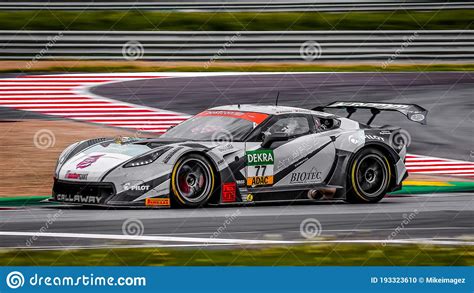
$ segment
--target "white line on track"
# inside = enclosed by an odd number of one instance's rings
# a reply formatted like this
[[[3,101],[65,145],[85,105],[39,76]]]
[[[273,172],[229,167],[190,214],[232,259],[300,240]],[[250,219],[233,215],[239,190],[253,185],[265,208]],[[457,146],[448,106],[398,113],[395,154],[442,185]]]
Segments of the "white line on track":
[[[368,228],[366,229],[324,229],[322,232],[322,237],[327,236],[332,236],[327,232],[361,232],[384,231],[393,231],[395,228]],[[405,227],[403,231],[424,231],[429,230],[427,231],[434,230],[473,230],[474,228],[466,227],[421,227],[411,228]],[[213,232],[181,232],[177,233],[173,233],[172,236],[181,235],[211,235]],[[265,231],[260,230],[256,231],[233,231],[232,234],[243,234],[262,233],[266,233],[266,232],[270,233],[270,231]],[[289,230],[283,232],[287,233],[299,233],[301,230]],[[170,234],[148,234],[151,236],[170,236]]]
[[[185,244],[137,244],[109,245],[111,244],[103,245],[85,246],[81,245],[63,246],[26,246],[22,247],[20,246],[0,247],[2,249],[16,249],[39,250],[60,250],[83,249],[100,249],[123,248],[191,248],[193,247],[202,248],[203,244],[192,244],[189,243]],[[208,246],[235,246],[235,244],[208,244]]]
[[[102,234],[70,233],[53,233],[23,232],[10,232],[0,231],[0,236],[15,236],[42,237],[65,238],[99,239],[110,240],[124,240],[147,241],[179,242],[196,243],[200,243],[207,244],[205,243],[218,244],[240,244],[247,245],[270,244],[296,244],[301,242],[299,241],[285,241],[263,240],[235,239],[205,238],[182,237],[166,236],[151,236],[143,235],[139,236],[127,235]]]
[[[153,241],[195,243],[200,243],[205,245],[210,244],[249,245],[264,245],[287,244],[321,244],[334,243],[383,244],[421,244],[444,245],[474,245],[474,241],[463,241],[452,239],[408,239],[386,240],[369,240],[365,239],[341,240],[303,240],[289,241],[267,240],[235,239],[211,238],[178,237],[172,236],[154,236],[144,235],[138,236],[127,235],[105,234],[68,233],[56,233],[22,232],[0,231],[0,236],[15,236],[65,238],[97,239],[110,240]]]

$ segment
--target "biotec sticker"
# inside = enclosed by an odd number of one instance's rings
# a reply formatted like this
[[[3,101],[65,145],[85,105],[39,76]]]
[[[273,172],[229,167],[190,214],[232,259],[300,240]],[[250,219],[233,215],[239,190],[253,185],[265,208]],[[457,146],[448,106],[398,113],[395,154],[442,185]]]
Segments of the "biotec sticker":
[[[274,166],[274,157],[273,150],[257,150],[253,151],[246,151],[247,161],[247,186],[271,185],[273,184]]]

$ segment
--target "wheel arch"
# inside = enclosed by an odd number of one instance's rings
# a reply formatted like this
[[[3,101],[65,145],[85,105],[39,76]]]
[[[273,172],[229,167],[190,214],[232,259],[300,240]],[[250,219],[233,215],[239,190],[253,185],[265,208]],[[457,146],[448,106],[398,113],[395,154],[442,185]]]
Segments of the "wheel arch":
[[[385,144],[378,142],[373,141],[366,143],[353,152],[349,158],[348,163],[346,169],[346,176],[349,172],[354,160],[359,153],[365,150],[370,148],[375,149],[379,151],[383,154],[387,156],[389,163],[390,172],[391,176],[389,184],[389,190],[396,185],[396,178],[396,173],[395,166],[400,157],[391,147]],[[347,186],[344,187],[347,188]]]

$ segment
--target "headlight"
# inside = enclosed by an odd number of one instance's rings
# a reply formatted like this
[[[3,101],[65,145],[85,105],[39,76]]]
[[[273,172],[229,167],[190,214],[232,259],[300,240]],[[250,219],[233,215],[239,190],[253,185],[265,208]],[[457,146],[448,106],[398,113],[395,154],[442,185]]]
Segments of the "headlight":
[[[151,153],[146,154],[131,161],[130,161],[123,166],[125,168],[147,165],[153,162],[157,159],[163,154],[170,149],[170,147],[166,147],[155,151]]]

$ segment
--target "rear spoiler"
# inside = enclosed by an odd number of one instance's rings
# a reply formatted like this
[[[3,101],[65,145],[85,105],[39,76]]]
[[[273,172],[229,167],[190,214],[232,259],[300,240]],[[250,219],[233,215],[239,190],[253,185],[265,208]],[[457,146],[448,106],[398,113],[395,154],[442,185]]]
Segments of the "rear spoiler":
[[[324,112],[325,109],[346,109],[347,113],[348,113],[347,118],[348,118],[355,112],[359,109],[370,109],[372,116],[368,121],[366,125],[370,125],[378,114],[382,111],[396,111],[405,115],[409,120],[422,124],[426,124],[426,120],[428,112],[427,110],[420,106],[415,104],[384,103],[368,102],[353,102],[337,101],[339,102],[334,102],[326,106],[322,106],[313,108],[312,110]]]

